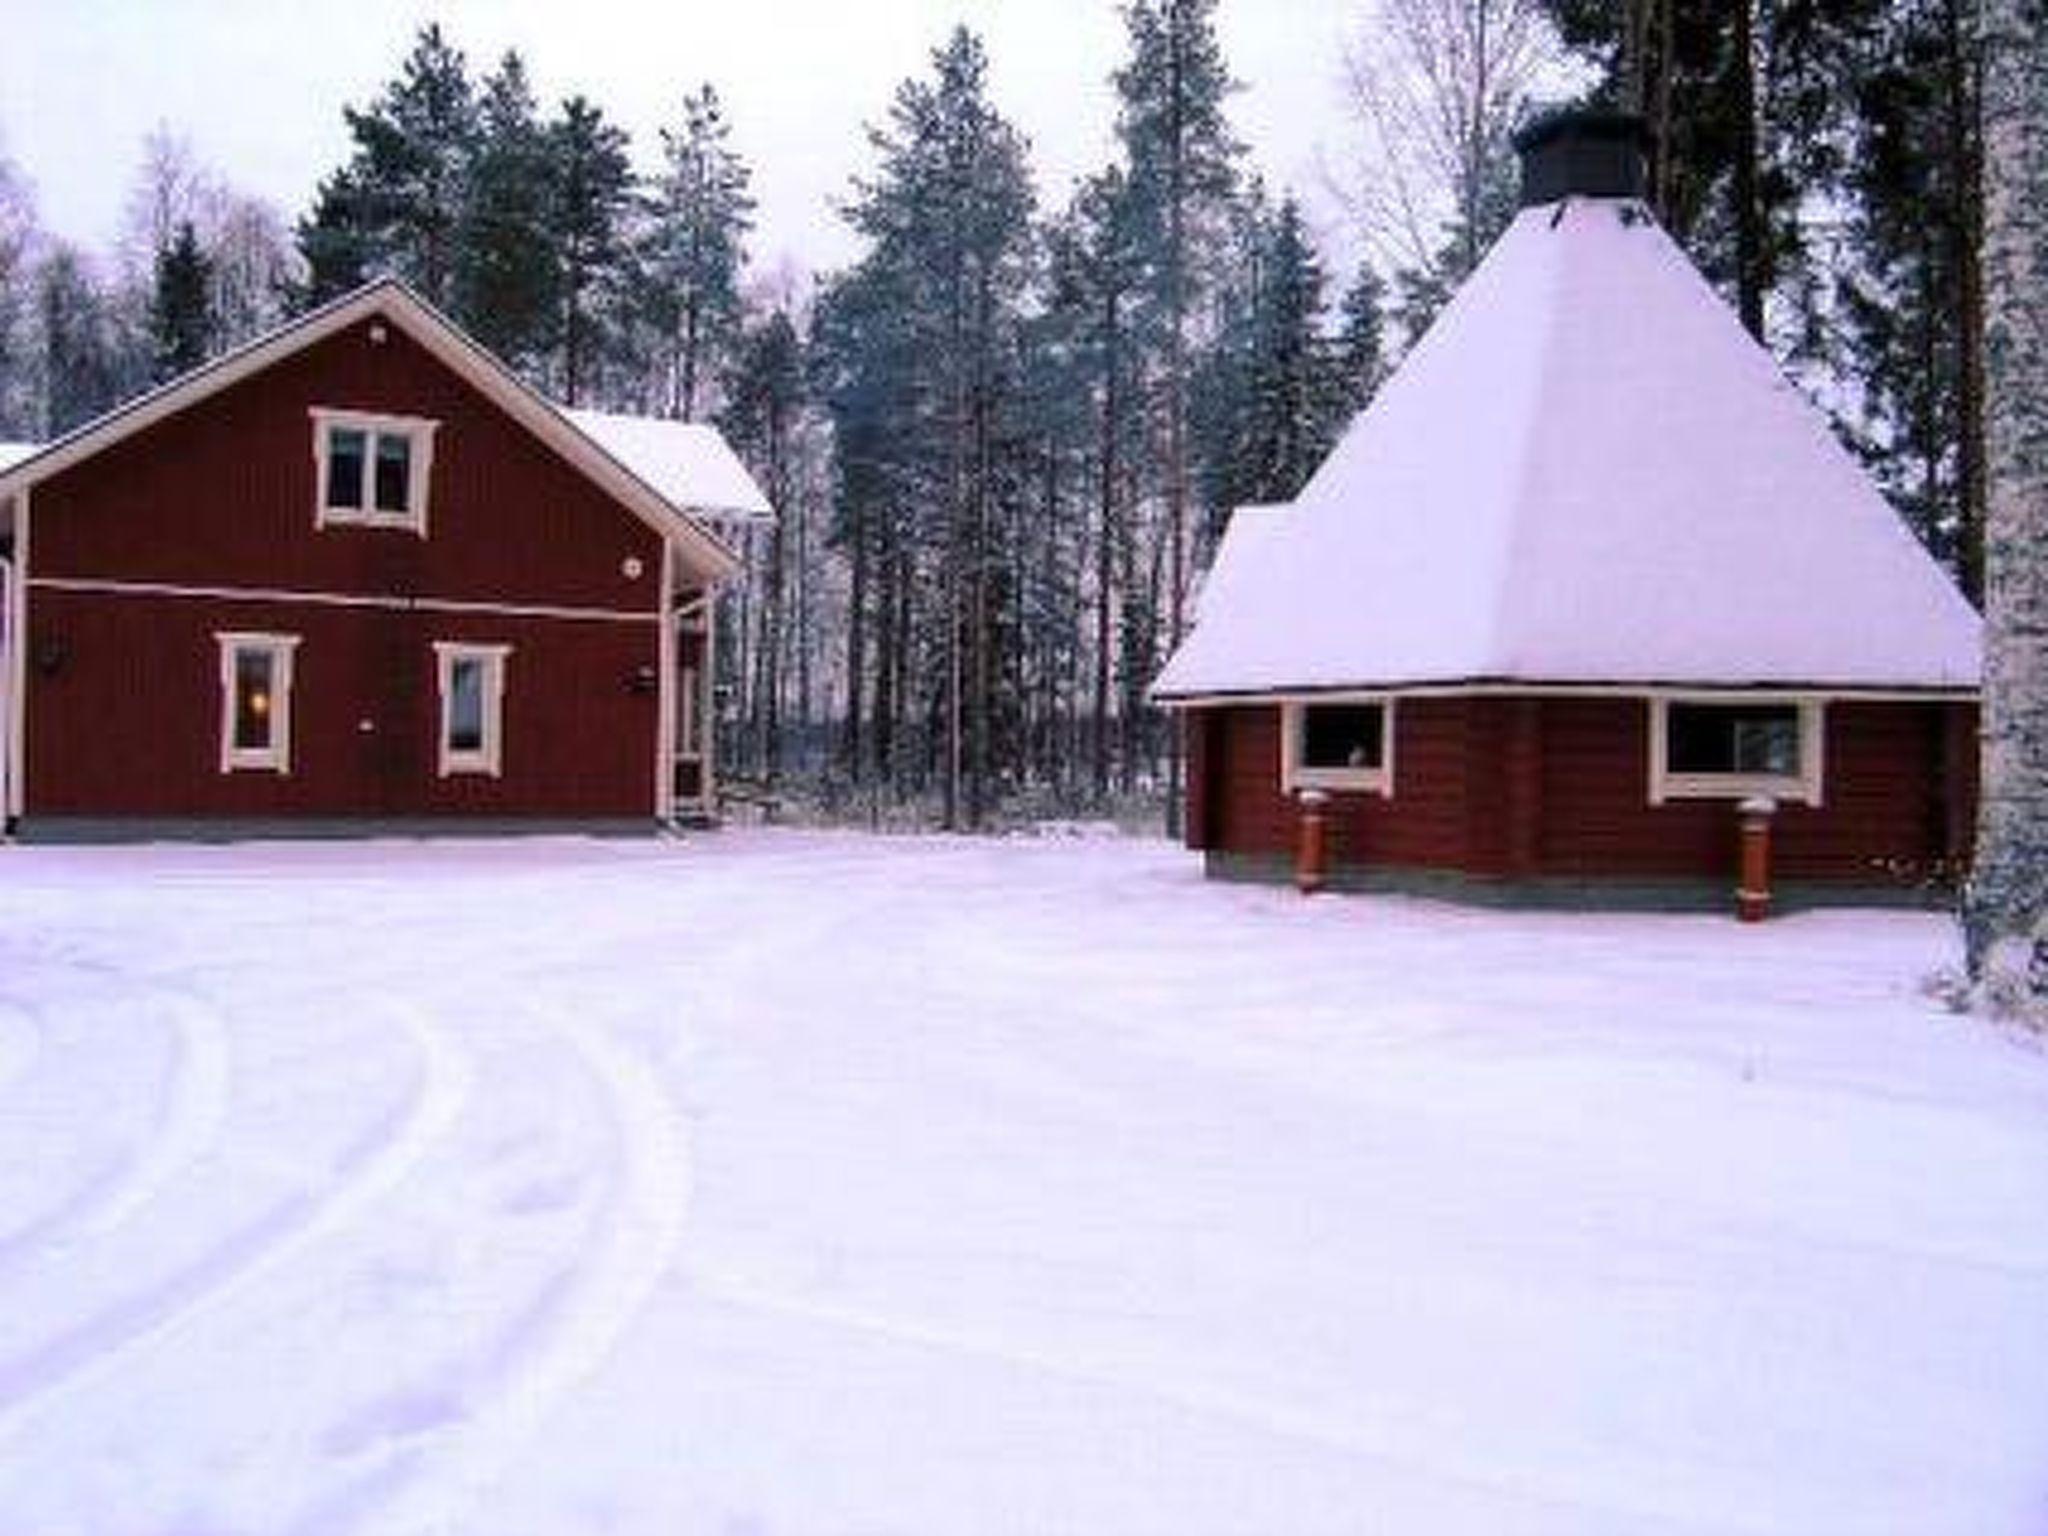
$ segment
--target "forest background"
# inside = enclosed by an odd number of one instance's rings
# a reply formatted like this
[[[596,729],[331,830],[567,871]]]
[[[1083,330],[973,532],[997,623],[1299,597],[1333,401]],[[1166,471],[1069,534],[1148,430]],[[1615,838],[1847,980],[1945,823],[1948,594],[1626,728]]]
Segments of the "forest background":
[[[1047,814],[1171,815],[1179,770],[1172,731],[1144,691],[1188,622],[1200,572],[1234,507],[1288,501],[1513,214],[1513,132],[1549,105],[1626,105],[1650,121],[1652,207],[1974,599],[1982,595],[1986,495],[1981,44],[1963,0],[1383,0],[1361,7],[1332,110],[1348,153],[1324,175],[1345,227],[1314,229],[1297,188],[1270,185],[1232,129],[1233,78],[1209,0],[1136,0],[1124,6],[1114,153],[1071,186],[1048,190],[1034,171],[1031,146],[992,98],[984,43],[965,28],[937,41],[927,67],[874,107],[867,166],[839,202],[856,254],[829,272],[750,267],[754,174],[713,83],[679,82],[673,123],[639,146],[587,95],[544,106],[518,53],[476,62],[436,26],[421,30],[373,99],[341,105],[350,148],[289,215],[233,186],[166,125],[144,143],[116,248],[92,252],[42,229],[26,179],[0,156],[0,439],[43,441],[375,275],[395,273],[557,401],[717,422],[753,469],[780,513],[773,527],[739,534],[747,572],[722,613],[718,722],[723,760],[745,777],[832,814],[966,826]]]

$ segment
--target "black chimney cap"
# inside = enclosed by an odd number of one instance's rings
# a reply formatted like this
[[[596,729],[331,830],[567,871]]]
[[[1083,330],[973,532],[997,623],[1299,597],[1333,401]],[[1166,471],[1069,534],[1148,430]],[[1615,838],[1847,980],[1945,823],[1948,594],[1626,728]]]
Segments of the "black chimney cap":
[[[1637,115],[1610,110],[1571,108],[1545,114],[1515,133],[1512,144],[1521,158],[1521,207],[1538,206],[1572,195],[1606,198],[1641,198],[1645,190],[1644,155],[1650,140],[1645,122]]]

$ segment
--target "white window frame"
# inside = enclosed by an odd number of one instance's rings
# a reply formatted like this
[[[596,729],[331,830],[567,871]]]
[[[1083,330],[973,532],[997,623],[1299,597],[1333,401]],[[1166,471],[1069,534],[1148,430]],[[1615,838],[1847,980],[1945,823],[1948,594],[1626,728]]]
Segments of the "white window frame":
[[[514,648],[508,644],[438,641],[433,644],[436,657],[439,702],[437,732],[438,776],[443,777],[471,774],[498,777],[502,776],[503,741],[503,709],[507,659]],[[475,750],[455,750],[451,745],[452,676],[456,664],[465,660],[483,664],[482,711],[482,744]]]
[[[1648,699],[1649,751],[1648,801],[1653,806],[1680,799],[1740,799],[1759,796],[1817,807],[1823,804],[1825,765],[1825,698],[1807,694],[1759,693],[1660,693]],[[1749,705],[1777,707],[1797,706],[1800,773],[1793,775],[1751,773],[1679,773],[1669,769],[1669,711],[1672,704],[1705,705],[1734,709]]]
[[[1396,696],[1382,693],[1354,693],[1285,701],[1282,705],[1280,773],[1282,792],[1291,795],[1301,788],[1377,794],[1390,800],[1394,793],[1397,710]],[[1375,705],[1382,709],[1381,763],[1367,768],[1307,767],[1302,761],[1305,742],[1305,712],[1308,707],[1324,705],[1348,706]]]
[[[334,526],[365,526],[410,531],[424,537],[428,529],[428,506],[434,442],[439,423],[431,419],[315,406],[312,411],[315,469],[315,528]],[[327,504],[330,434],[337,428],[365,433],[364,506],[360,508],[332,507]],[[408,442],[408,509],[401,513],[377,510],[374,501],[379,438],[402,437]]]
[[[291,772],[292,712],[295,652],[302,639],[299,635],[265,632],[217,631],[221,691],[219,771],[224,775],[240,771],[267,771],[286,776]],[[238,748],[235,737],[237,670],[238,658],[247,651],[267,654],[271,668],[270,742],[262,748]]]

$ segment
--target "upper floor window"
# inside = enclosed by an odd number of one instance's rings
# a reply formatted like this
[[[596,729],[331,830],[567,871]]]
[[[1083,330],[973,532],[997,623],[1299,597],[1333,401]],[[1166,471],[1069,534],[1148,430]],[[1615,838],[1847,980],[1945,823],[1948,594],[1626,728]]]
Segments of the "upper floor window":
[[[316,525],[349,524],[401,528],[424,534],[426,529],[434,436],[438,423],[428,419],[316,408],[312,411],[316,468]]]
[[[1655,804],[1671,798],[1731,798],[1759,795],[1811,804],[1820,804],[1823,736],[1821,702],[1813,699],[1693,699],[1660,697],[1652,700],[1650,800]]]
[[[1282,790],[1289,793],[1300,788],[1376,792],[1384,796],[1392,795],[1392,700],[1385,698],[1359,698],[1287,704],[1283,706]]]
[[[290,771],[293,658],[300,637],[287,634],[224,632],[218,634],[222,696],[219,769],[224,773],[240,770]]]

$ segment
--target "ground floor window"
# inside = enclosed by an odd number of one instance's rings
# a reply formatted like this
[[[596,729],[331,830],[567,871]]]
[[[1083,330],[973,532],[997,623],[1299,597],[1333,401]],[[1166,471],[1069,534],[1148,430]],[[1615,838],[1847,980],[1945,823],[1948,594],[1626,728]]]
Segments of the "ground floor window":
[[[1749,700],[1661,697],[1651,700],[1651,799],[1763,796],[1812,804],[1820,804],[1823,745],[1823,712],[1820,700],[1782,698]]]
[[[286,634],[219,632],[221,689],[220,765],[222,773],[244,770],[290,772],[292,661],[301,637]]]
[[[1282,786],[1287,793],[1303,787],[1392,794],[1393,700],[1381,697],[1322,700],[1283,705]]]
[[[439,773],[444,777],[456,774],[500,775],[502,769],[503,705],[506,660],[512,648],[508,645],[436,642],[440,702]]]

